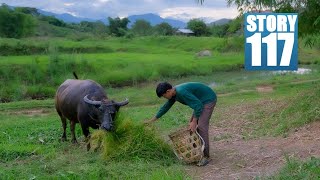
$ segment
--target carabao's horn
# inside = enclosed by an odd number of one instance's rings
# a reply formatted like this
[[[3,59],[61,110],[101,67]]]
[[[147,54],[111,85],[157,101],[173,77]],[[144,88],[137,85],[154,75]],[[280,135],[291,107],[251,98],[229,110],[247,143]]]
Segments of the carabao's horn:
[[[100,101],[96,101],[88,99],[87,95],[88,96],[87,94],[83,99],[86,103],[93,105],[100,105],[103,103]]]

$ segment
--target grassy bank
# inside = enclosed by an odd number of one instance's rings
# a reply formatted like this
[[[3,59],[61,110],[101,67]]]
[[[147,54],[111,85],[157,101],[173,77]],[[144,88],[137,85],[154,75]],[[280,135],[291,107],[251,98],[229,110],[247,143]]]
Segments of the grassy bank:
[[[163,36],[150,36],[148,37],[137,37],[132,39],[111,37],[103,39],[88,38],[79,41],[62,38],[47,38],[43,37],[39,38],[13,39],[0,38],[0,55],[6,56],[19,55],[26,55],[49,54],[51,51],[56,50],[62,53],[105,53],[124,52],[147,53],[154,53],[171,52],[169,53],[184,51],[182,52],[195,53],[203,49],[207,49],[218,52],[242,51],[243,47],[243,38],[234,37],[228,39],[208,37],[195,37],[173,36],[169,37]]]
[[[0,102],[6,102],[33,99],[42,99],[53,98],[56,89],[66,78],[74,78],[71,72],[76,71],[81,79],[92,79],[98,82],[105,87],[119,87],[136,85],[144,82],[157,81],[169,78],[178,78],[196,75],[209,75],[216,72],[239,71],[243,68],[244,59],[243,50],[243,41],[240,37],[236,37],[227,39],[206,37],[186,37],[174,36],[172,37],[142,37],[130,39],[122,38],[90,39],[84,39],[80,41],[56,38],[26,39],[19,40],[15,39],[0,39],[0,46],[11,47],[7,49],[0,50],[11,56],[0,56],[0,86],[3,87],[0,91]],[[313,48],[303,48],[299,49],[299,63],[302,64],[317,66],[320,61],[318,47],[317,45]],[[211,50],[213,55],[210,57],[196,57],[196,52],[205,49]],[[34,52],[26,53],[22,53],[25,51],[34,51],[31,49],[39,49]],[[16,50],[10,50],[12,48]]]
[[[98,82],[105,87],[116,87],[131,86],[146,82],[163,80],[169,78],[178,78],[196,75],[209,75],[216,72],[239,71],[243,68],[244,58],[242,51],[243,45],[243,41],[240,37],[236,37],[227,39],[206,37],[186,37],[174,36],[172,37],[142,37],[130,39],[122,38],[90,39],[86,39],[79,41],[55,38],[31,39],[0,39],[0,45],[18,49],[14,50],[3,49],[2,52],[8,52],[10,56],[0,56],[0,86],[3,87],[0,91],[0,102],[6,102],[33,99],[42,99],[53,98],[56,89],[65,79],[74,78],[71,73],[75,71],[81,79],[92,79]],[[311,48],[301,48],[299,51],[299,63],[304,64],[317,66],[320,61],[318,47]],[[196,52],[205,49],[211,50],[213,55],[210,57],[196,57]],[[24,51],[29,51],[26,46],[30,46],[30,49],[44,49],[44,52],[25,53],[30,55],[22,55]]]

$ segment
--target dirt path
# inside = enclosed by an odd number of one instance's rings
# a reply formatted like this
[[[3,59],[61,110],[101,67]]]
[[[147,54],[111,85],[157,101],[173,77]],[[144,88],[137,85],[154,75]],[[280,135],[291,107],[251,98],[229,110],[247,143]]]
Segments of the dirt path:
[[[318,121],[298,129],[286,138],[277,137],[263,138],[255,140],[250,140],[246,141],[236,136],[220,140],[214,140],[212,138],[210,143],[211,147],[210,151],[212,160],[206,167],[197,167],[193,165],[186,166],[187,173],[195,179],[255,179],[256,176],[263,176],[275,174],[285,163],[285,156],[298,158],[301,159],[305,159],[311,156],[320,157],[320,138],[319,134],[320,130],[320,121]],[[214,126],[211,126],[210,135],[211,137],[221,136],[221,134],[228,134],[229,129],[225,128],[218,128]]]

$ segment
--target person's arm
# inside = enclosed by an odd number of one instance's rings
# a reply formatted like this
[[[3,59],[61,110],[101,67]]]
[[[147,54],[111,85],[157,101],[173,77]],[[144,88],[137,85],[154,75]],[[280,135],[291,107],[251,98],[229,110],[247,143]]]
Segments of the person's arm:
[[[198,120],[201,114],[203,109],[203,105],[201,101],[191,93],[190,93],[187,91],[185,91],[182,97],[181,97],[184,102],[190,107],[194,110],[194,111],[189,123],[189,129],[193,132],[195,132],[197,128],[197,126]]]
[[[197,128],[197,119],[194,117],[193,117],[189,124],[189,129],[193,132],[195,132]]]
[[[156,121],[170,109],[175,102],[175,99],[171,99],[167,101],[160,109],[156,115],[156,117],[155,115],[152,119],[148,120],[147,120],[143,123],[148,124],[150,124]]]
[[[175,102],[175,99],[173,98],[171,99],[169,99],[160,109],[156,115],[155,118],[159,119],[161,117],[170,109]]]

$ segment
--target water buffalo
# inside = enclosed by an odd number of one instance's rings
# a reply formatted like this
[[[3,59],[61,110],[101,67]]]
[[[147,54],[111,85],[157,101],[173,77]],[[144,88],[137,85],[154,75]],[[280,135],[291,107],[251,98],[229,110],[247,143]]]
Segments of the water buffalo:
[[[55,106],[58,113],[60,117],[62,122],[63,132],[61,140],[64,141],[66,140],[66,119],[70,119],[70,126],[72,138],[72,142],[75,143],[77,142],[75,135],[75,124],[80,123],[83,133],[88,142],[90,136],[89,127],[96,129],[99,127],[108,131],[113,131],[113,122],[115,118],[116,113],[120,107],[128,104],[128,99],[122,102],[116,102],[112,100],[108,99],[107,95],[101,85],[91,80],[77,80],[77,77],[74,73],[75,79],[70,79],[66,80],[63,84],[61,84],[56,93],[55,100]],[[89,151],[90,147],[90,143],[88,143],[87,148]]]

